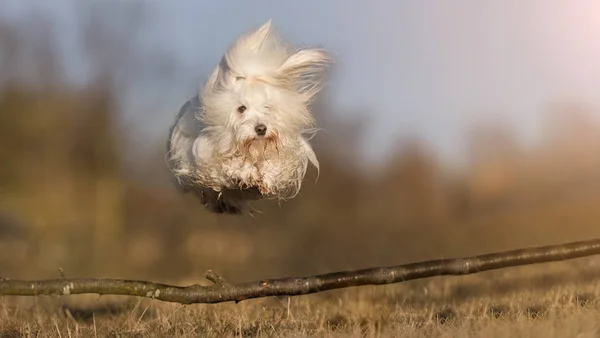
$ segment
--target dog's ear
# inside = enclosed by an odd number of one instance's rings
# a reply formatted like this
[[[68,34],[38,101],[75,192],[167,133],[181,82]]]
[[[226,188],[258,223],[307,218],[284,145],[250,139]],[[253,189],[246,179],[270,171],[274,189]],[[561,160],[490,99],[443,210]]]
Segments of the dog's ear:
[[[246,37],[245,37],[247,45],[252,49],[256,50],[260,49],[263,44],[268,37],[271,32],[271,25],[272,21],[270,18],[268,21],[261,25],[258,29],[251,33]]]
[[[215,68],[209,77],[207,81],[207,85],[209,86],[213,86],[216,85],[219,80],[220,72],[220,67],[215,67]]]
[[[240,65],[248,54],[248,52],[257,52],[264,48],[265,43],[268,43],[269,38],[272,33],[271,24],[272,20],[269,20],[253,31],[251,31],[244,34],[237,39],[224,55],[220,63],[221,68],[225,72],[239,73],[244,69],[240,69]]]
[[[223,71],[222,71],[220,66],[216,66],[211,73],[208,78],[205,84],[199,88],[201,92],[205,91],[203,92],[213,91],[220,85],[222,85],[222,79],[221,79]]]
[[[280,66],[278,70],[282,77],[296,89],[301,95],[305,96],[306,101],[312,99],[321,89],[323,85],[325,75],[331,60],[330,56],[323,50],[317,49],[304,49],[293,54]]]
[[[268,38],[271,33],[272,22],[270,18],[268,21],[263,24],[255,30],[247,33],[238,38],[235,44],[235,48],[239,48],[243,50],[253,50],[255,51],[260,50],[263,45]]]

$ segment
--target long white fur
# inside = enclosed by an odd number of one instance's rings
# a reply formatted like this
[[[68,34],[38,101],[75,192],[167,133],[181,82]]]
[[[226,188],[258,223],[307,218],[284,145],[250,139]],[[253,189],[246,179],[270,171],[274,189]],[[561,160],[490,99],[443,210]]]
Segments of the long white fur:
[[[316,131],[314,119],[309,109],[309,104],[322,87],[324,74],[331,58],[321,49],[296,49],[273,32],[270,19],[257,29],[242,35],[230,46],[198,95],[189,100],[181,109],[172,128],[168,148],[168,164],[183,190],[195,192],[209,210],[219,213],[240,213],[246,209],[246,201],[254,199],[267,198],[292,199],[300,190],[309,162],[319,169],[319,163],[309,141],[310,135]],[[267,134],[260,138],[254,129],[260,123],[267,127]],[[241,114],[237,109],[242,105],[247,108]]]

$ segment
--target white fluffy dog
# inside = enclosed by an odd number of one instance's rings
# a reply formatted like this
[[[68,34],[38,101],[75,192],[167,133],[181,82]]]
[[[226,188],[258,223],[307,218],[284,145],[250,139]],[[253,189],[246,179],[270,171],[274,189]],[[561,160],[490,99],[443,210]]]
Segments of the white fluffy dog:
[[[325,73],[331,59],[325,52],[319,49],[295,49],[274,33],[270,20],[257,29],[242,35],[230,46],[198,95],[189,100],[181,109],[171,130],[168,145],[168,165],[184,191],[190,191],[196,194],[207,209],[215,213],[238,214],[248,211],[247,201],[265,198],[288,199],[294,197],[300,189],[309,161],[319,170],[318,161],[308,141],[316,130],[314,119],[308,108],[310,102],[322,88]]]

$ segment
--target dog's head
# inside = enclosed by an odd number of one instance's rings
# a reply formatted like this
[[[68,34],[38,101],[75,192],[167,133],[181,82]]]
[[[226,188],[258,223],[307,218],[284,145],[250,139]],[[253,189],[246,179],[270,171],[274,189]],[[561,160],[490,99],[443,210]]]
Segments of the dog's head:
[[[308,108],[310,102],[321,89],[330,57],[321,49],[294,49],[274,33],[270,20],[257,29],[240,36],[227,51],[200,92],[203,106],[197,117],[207,126],[207,130],[212,130],[225,135],[237,150],[246,153],[253,149],[266,148],[270,145],[277,147],[286,139],[295,139],[303,133],[314,129],[315,121]]]

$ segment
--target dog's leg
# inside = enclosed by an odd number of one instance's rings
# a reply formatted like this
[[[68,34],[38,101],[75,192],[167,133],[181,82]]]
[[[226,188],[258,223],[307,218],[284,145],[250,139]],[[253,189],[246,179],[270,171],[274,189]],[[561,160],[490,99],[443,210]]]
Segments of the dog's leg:
[[[257,186],[261,194],[265,196],[273,195],[277,195],[277,179],[281,174],[281,166],[276,163],[278,161],[270,160],[265,162],[261,163],[259,170],[259,174],[261,179]]]
[[[238,215],[242,214],[244,208],[243,201],[236,200],[231,198],[226,194],[223,195],[216,191],[212,189],[197,189],[193,191],[198,198],[199,198],[202,204],[211,212],[218,214],[223,214]]]
[[[225,163],[223,167],[224,169],[224,177],[222,177],[223,182],[227,184],[227,188],[232,189],[246,189],[256,187],[262,182],[262,178],[257,167],[256,167],[250,163],[246,162],[239,158],[235,158]]]
[[[306,160],[300,157],[292,159],[288,158],[286,160],[270,159],[261,163],[259,170],[261,177],[261,181],[259,185],[259,190],[263,196],[275,197],[279,199],[287,199],[296,195],[300,189],[306,170]]]

